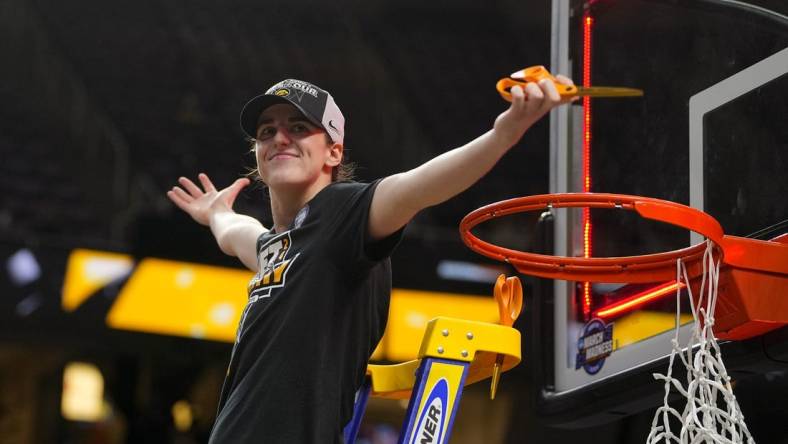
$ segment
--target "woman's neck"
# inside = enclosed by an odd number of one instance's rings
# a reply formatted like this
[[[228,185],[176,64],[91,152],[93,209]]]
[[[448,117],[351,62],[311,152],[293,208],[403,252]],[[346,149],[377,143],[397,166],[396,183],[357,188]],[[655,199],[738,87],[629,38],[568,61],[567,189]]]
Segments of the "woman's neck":
[[[284,232],[289,228],[299,211],[316,195],[324,188],[332,183],[329,176],[327,180],[318,180],[306,188],[298,187],[269,187],[270,198],[273,221],[273,225],[272,230],[278,233]]]

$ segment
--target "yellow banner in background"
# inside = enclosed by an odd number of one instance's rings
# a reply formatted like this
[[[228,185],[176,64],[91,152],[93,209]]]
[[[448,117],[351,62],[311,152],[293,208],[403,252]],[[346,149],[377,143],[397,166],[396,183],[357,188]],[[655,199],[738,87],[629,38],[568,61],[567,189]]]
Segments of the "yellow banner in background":
[[[108,327],[126,330],[228,342],[234,342],[237,325],[247,300],[247,285],[253,274],[246,270],[151,258],[144,258],[135,267],[131,256],[105,252],[77,249],[69,257],[62,297],[62,305],[65,311],[73,311],[107,284],[131,274],[110,310],[106,320]],[[497,305],[492,297],[411,290],[393,289],[387,329],[373,356],[375,360],[401,361],[415,359],[428,321],[438,316],[444,316],[488,322],[498,322]]]
[[[133,269],[133,260],[129,255],[81,249],[74,249],[68,259],[63,288],[63,295],[61,303],[62,308],[68,312],[73,311],[92,295],[107,285],[128,275]]]
[[[247,300],[247,284],[254,273],[249,271],[149,258],[142,260],[127,283],[121,291],[107,318],[107,324],[114,328],[230,342],[234,341],[237,325]]]
[[[427,322],[436,317],[441,316],[485,322],[499,323],[498,307],[493,297],[473,296],[459,294],[397,289],[393,289],[387,329],[378,347],[372,357],[373,360],[385,359],[391,361],[400,361],[416,359],[425,330]]]

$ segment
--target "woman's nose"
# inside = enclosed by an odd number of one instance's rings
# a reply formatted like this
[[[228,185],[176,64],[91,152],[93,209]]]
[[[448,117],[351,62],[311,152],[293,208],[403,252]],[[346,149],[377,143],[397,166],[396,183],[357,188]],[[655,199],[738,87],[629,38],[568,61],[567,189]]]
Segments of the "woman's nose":
[[[289,135],[286,130],[286,129],[279,127],[279,129],[278,127],[274,136],[274,141],[278,144],[286,144],[290,143],[290,139]]]

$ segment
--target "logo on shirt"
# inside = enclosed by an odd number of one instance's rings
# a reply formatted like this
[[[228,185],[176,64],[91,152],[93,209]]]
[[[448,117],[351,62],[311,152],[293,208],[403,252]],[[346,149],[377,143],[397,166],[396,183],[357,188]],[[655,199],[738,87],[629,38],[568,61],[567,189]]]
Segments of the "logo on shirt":
[[[262,299],[270,297],[273,289],[284,286],[288,271],[300,253],[291,258],[286,258],[292,243],[289,231],[268,241],[262,248],[258,254],[258,271],[248,285],[249,299],[240,320],[236,335],[236,343],[241,343],[246,318],[253,306]]]
[[[252,279],[249,284],[249,293],[250,297],[256,296],[261,297],[268,297],[272,289],[284,286],[287,273],[297,256],[288,259],[287,255],[291,247],[292,243],[290,236],[290,232],[286,232],[265,244],[258,254],[258,272]]]
[[[293,222],[293,228],[295,229],[300,228],[305,220],[309,213],[309,205],[307,204],[299,210]]]

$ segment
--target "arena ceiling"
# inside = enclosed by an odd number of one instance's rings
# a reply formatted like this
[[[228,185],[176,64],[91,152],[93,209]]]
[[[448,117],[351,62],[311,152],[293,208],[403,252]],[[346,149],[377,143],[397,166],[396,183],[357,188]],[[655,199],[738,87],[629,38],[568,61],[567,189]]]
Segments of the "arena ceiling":
[[[245,101],[284,77],[309,80],[330,90],[348,118],[346,144],[360,180],[368,181],[415,166],[486,131],[505,106],[493,88],[497,78],[525,65],[549,64],[549,2],[475,2],[296,2],[148,0],[130,2],[7,0],[0,4],[0,52],[4,61],[0,94],[3,194],[0,228],[5,239],[72,245],[90,245],[149,254],[220,261],[207,235],[175,210],[163,195],[179,175],[193,176],[203,170],[223,184],[246,172],[253,162],[238,124],[238,112]],[[543,123],[484,181],[460,197],[420,215],[409,230],[409,238],[457,244],[457,223],[465,213],[483,204],[518,195],[547,191],[547,130]],[[239,210],[265,219],[267,211],[262,188],[256,188],[239,200]]]

